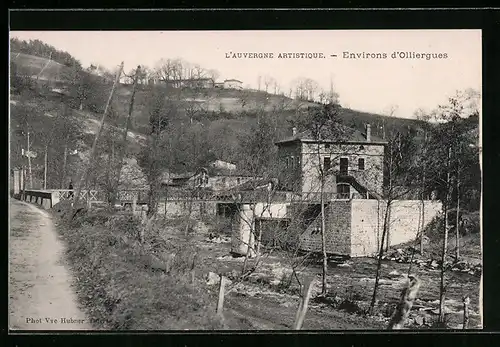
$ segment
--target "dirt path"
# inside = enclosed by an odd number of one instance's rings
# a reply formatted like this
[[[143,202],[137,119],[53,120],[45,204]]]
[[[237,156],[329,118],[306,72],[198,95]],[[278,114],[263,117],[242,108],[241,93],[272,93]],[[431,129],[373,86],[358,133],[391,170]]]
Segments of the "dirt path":
[[[72,278],[64,259],[64,246],[58,237],[49,214],[27,203],[11,199],[10,204],[9,272],[9,327],[14,330],[82,330],[91,329],[89,321],[78,307],[76,296],[71,286]]]

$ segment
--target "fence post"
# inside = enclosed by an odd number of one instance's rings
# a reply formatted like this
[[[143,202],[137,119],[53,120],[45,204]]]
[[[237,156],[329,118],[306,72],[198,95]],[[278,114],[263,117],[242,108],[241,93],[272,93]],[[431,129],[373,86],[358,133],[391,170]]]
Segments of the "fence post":
[[[469,321],[469,311],[470,297],[468,296],[464,296],[466,297],[463,297],[464,318],[463,319],[463,329],[468,329]]]
[[[316,278],[308,277],[305,281],[303,285],[302,295],[296,316],[294,327],[295,330],[300,330],[302,327],[308,307],[308,303],[311,295],[313,284]]]
[[[136,209],[137,211],[137,197],[134,193],[132,204],[132,214],[135,215],[137,214]],[[142,208],[141,210],[141,216],[142,214]]]
[[[409,276],[410,282],[409,280],[408,285],[403,291],[400,300],[392,316],[388,326],[388,330],[397,330],[402,329],[412,307],[417,294],[420,287],[420,281],[417,277]]]
[[[217,314],[222,316],[223,314],[224,297],[225,293],[226,278],[222,275],[220,275],[220,281],[219,292],[217,308]]]

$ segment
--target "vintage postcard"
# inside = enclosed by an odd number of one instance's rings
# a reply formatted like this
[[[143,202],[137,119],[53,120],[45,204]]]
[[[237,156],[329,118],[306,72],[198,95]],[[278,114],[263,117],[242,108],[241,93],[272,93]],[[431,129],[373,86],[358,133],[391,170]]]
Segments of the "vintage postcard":
[[[373,30],[269,31],[10,31],[9,153],[10,157],[9,326],[13,331],[34,330],[245,330],[365,330],[482,329],[482,243],[481,220],[482,193],[481,134],[482,62],[481,30]]]

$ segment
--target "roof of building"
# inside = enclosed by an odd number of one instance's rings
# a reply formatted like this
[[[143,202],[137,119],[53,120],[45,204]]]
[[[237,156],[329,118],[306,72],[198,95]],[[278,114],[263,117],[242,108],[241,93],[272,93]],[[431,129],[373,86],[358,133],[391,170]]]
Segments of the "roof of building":
[[[187,79],[175,79],[167,80],[167,82],[191,82],[208,81],[214,81],[213,78],[191,78]]]
[[[256,178],[250,180],[234,187],[232,188],[235,190],[244,191],[248,191],[260,189],[267,189],[269,183],[271,183],[273,187],[274,186],[278,185],[278,180],[275,178],[260,178],[256,177]]]
[[[371,140],[367,142],[366,133],[353,128],[338,124],[334,132],[341,135],[333,137],[333,136],[325,131],[317,137],[312,135],[310,130],[295,133],[296,134],[275,142],[275,144],[279,144],[291,142],[312,142],[341,143],[362,143],[379,145],[386,144],[387,141],[375,135],[371,134]]]
[[[235,79],[227,79],[223,81],[226,82],[237,82],[244,83],[242,81]]]

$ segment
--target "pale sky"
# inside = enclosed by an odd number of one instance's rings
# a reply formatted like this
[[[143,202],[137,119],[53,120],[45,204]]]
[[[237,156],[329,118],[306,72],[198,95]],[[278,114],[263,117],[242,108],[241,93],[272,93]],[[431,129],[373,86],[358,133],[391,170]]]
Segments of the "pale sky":
[[[292,81],[299,77],[311,78],[328,90],[332,79],[342,105],[361,111],[383,113],[392,105],[398,105],[397,117],[411,117],[417,108],[431,109],[444,102],[457,90],[472,88],[481,91],[482,80],[481,75],[481,30],[348,30],[325,30],[321,31],[116,31],[78,31],[10,32],[11,36],[26,40],[39,39],[57,48],[68,52],[81,61],[84,67],[97,63],[107,68],[114,68],[124,61],[126,73],[138,65],[154,66],[162,58],[180,58],[208,69],[217,69],[220,73],[220,80],[232,78],[240,80],[256,89],[258,76],[270,75],[280,82],[282,90],[287,91]],[[415,59],[391,59],[392,52],[447,54],[447,58]],[[323,53],[324,59],[278,59],[279,52]],[[274,59],[226,59],[226,53],[274,53]],[[358,53],[387,53],[387,59],[346,59],[343,52]],[[338,57],[330,57],[334,53]]]

